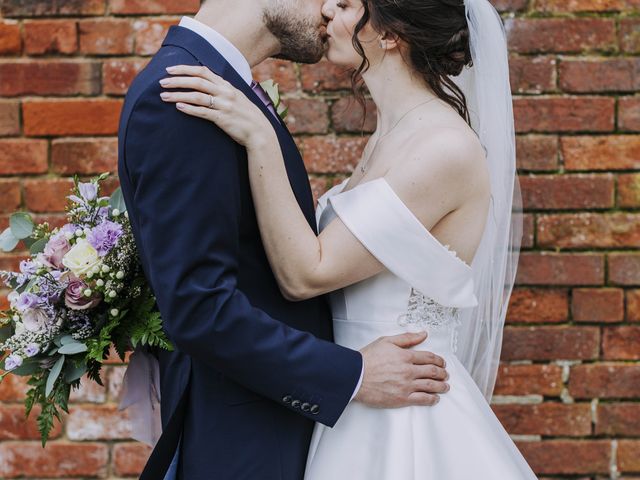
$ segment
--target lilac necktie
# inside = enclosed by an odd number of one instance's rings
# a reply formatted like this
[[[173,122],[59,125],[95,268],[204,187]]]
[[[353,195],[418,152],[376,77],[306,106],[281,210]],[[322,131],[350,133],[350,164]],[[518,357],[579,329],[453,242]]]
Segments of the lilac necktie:
[[[279,117],[271,100],[265,90],[261,87],[259,83],[252,81],[251,86],[252,89],[264,104],[275,117],[275,118],[279,120]]]

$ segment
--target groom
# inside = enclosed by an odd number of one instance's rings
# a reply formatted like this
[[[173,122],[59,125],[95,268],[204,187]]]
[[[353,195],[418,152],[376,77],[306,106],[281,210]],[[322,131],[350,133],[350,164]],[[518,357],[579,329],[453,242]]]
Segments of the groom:
[[[286,300],[280,292],[262,246],[251,195],[245,150],[211,123],[181,113],[160,99],[160,80],[167,76],[166,67],[179,64],[205,65],[241,90],[269,117],[279,138],[292,188],[309,224],[316,229],[311,191],[303,162],[287,129],[275,116],[263,93],[252,81],[250,67],[273,55],[301,62],[316,62],[324,55],[323,24],[319,0],[206,0],[194,19],[184,18],[179,26],[171,28],[160,50],[132,84],[123,107],[119,135],[119,176],[144,270],[155,293],[167,334],[176,347],[174,352],[160,351],[162,434],[140,478],[147,480],[170,478],[190,480],[302,480],[314,421],[333,427],[351,400],[378,407],[398,407],[413,404],[431,405],[445,389],[442,359],[432,354],[407,349],[425,340],[425,334],[408,334],[381,339],[357,352],[332,343],[331,317],[324,297],[295,303]]]

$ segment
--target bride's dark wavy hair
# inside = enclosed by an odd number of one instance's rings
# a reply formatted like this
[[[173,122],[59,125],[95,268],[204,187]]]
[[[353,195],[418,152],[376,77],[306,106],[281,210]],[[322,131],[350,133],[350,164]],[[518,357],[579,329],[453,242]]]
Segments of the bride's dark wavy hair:
[[[360,103],[364,103],[362,74],[367,71],[370,65],[358,36],[369,21],[375,31],[395,35],[407,44],[409,59],[405,59],[416,72],[423,77],[427,84],[438,97],[450,105],[470,124],[469,114],[465,95],[450,77],[459,75],[464,67],[472,63],[469,39],[469,32],[463,0],[363,0],[364,14],[355,27],[352,39],[353,46],[362,58],[362,63],[352,74],[351,78],[353,90]]]

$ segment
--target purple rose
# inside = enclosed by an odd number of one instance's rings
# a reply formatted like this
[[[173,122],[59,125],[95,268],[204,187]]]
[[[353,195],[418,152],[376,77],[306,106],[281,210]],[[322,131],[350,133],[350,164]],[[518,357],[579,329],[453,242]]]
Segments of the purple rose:
[[[95,200],[97,196],[98,186],[94,183],[78,183],[78,189],[80,194],[85,201],[89,202]]]
[[[22,365],[23,361],[23,359],[19,356],[14,354],[10,354],[5,360],[5,369],[8,371],[14,370],[16,368]]]
[[[94,247],[100,257],[102,257],[109,253],[113,247],[117,245],[118,239],[123,235],[123,230],[120,224],[107,220],[92,229],[87,235],[87,240],[92,247]]]
[[[31,293],[27,292],[20,294],[16,302],[16,307],[21,313],[28,309],[33,308],[38,305],[40,301],[39,297]]]
[[[28,357],[32,357],[38,354],[40,350],[40,348],[38,344],[34,343],[31,343],[26,346],[25,351],[25,352]]]
[[[43,260],[48,264],[57,269],[63,269],[62,259],[71,248],[70,244],[63,233],[59,233],[50,238],[44,249],[41,260]]]
[[[72,310],[85,310],[94,307],[99,304],[102,296],[95,294],[89,297],[85,296],[84,292],[88,287],[84,282],[75,276],[71,276],[65,293],[65,305]]]

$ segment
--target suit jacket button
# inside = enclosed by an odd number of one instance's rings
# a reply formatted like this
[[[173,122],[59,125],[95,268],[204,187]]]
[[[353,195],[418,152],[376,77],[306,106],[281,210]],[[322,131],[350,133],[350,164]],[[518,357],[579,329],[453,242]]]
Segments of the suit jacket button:
[[[292,401],[291,406],[294,408],[299,408],[301,404],[301,401],[297,399]]]
[[[293,398],[289,395],[287,395],[282,398],[282,400],[283,402],[289,404],[287,403],[291,403],[292,399]]]
[[[310,404],[305,402],[301,406],[301,410],[304,412],[309,412],[310,410]]]
[[[311,406],[310,411],[311,414],[316,415],[319,413],[320,409],[318,405],[317,404],[313,404],[315,405]]]

